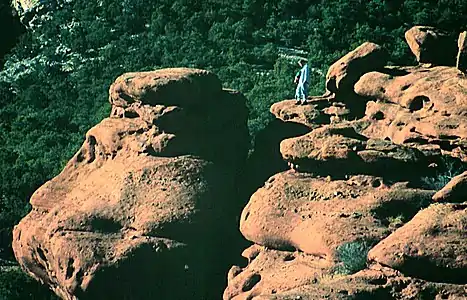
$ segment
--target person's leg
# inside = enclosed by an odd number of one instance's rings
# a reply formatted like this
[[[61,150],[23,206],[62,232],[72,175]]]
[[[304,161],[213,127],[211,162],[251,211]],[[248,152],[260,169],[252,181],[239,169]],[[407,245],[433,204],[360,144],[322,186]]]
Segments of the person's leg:
[[[301,100],[301,104],[306,104],[306,103],[308,96],[308,85],[304,84],[306,85],[303,85],[302,90],[301,96],[302,96]]]
[[[301,97],[300,92],[300,85],[297,85],[295,93],[295,96],[296,104],[300,104]]]

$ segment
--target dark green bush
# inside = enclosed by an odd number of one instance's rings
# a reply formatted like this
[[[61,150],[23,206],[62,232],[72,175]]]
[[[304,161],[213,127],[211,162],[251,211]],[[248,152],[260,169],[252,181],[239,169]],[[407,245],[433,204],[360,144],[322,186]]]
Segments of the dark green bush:
[[[47,287],[40,284],[26,274],[17,266],[0,266],[0,300],[49,300],[57,300],[60,299],[54,295]]]
[[[421,178],[421,182],[424,187],[429,189],[436,190],[440,190],[450,182],[452,178],[464,172],[467,168],[466,166],[455,159],[450,157],[445,156],[441,158],[439,163],[438,170],[433,175],[429,176],[425,176]]]
[[[366,268],[367,262],[367,257],[368,253],[372,246],[370,242],[363,240],[357,241],[346,243],[338,247],[337,252],[337,257],[340,262],[336,269],[336,273],[345,274],[352,274],[357,272]]]

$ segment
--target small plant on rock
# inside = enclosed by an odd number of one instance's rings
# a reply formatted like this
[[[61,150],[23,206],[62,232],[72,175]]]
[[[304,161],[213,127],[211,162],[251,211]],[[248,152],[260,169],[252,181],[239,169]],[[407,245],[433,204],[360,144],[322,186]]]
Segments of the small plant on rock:
[[[388,217],[388,227],[393,230],[398,228],[402,226],[406,221],[406,219],[403,214],[398,214],[400,215]]]
[[[440,163],[440,167],[441,171],[436,172],[433,176],[426,176],[421,178],[421,182],[424,187],[434,190],[440,190],[450,182],[452,178],[460,174],[466,170],[466,168],[464,165],[460,164],[454,159],[450,157],[443,157]]]
[[[340,263],[335,270],[335,273],[346,274],[352,274],[366,268],[367,259],[367,255],[373,244],[365,240],[357,241],[346,243],[338,247],[337,252],[337,258],[339,259]]]

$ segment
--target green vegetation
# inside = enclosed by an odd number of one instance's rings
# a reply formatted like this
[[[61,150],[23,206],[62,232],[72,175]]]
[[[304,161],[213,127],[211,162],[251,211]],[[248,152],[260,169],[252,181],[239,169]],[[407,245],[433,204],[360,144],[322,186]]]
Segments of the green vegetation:
[[[387,222],[388,220],[388,227],[390,230],[394,230],[404,225],[405,222],[406,224],[406,219],[403,214],[400,214],[396,216],[392,216],[388,217]]]
[[[335,268],[335,273],[342,274],[353,274],[357,272],[366,268],[367,261],[367,257],[368,253],[372,246],[372,243],[364,240],[360,241],[357,241],[346,243],[338,247],[337,252],[337,257],[341,263]]]
[[[11,267],[0,267],[0,300],[23,300],[27,299],[36,300],[58,300],[58,298],[37,282],[26,274],[17,266],[13,266]]]
[[[453,159],[449,157],[443,157],[440,162],[439,169],[442,171],[438,171],[432,176],[426,176],[421,178],[421,182],[424,187],[434,190],[440,190],[450,182],[452,178],[462,173],[466,170],[466,166]]]
[[[324,75],[329,65],[364,41],[377,42],[389,51],[393,64],[412,64],[416,61],[404,42],[404,31],[417,24],[433,25],[455,33],[465,29],[467,2],[447,0],[434,1],[422,0],[284,0],[272,1],[260,0],[206,1],[168,0],[102,0],[98,1],[76,0],[59,7],[32,31],[23,34],[16,46],[5,59],[5,65],[0,74],[0,165],[2,169],[0,187],[0,252],[11,260],[11,229],[30,208],[27,203],[31,195],[39,186],[59,172],[84,140],[85,132],[109,114],[108,89],[115,78],[124,72],[152,70],[156,68],[183,66],[207,69],[217,73],[225,86],[239,90],[247,96],[250,111],[249,127],[252,137],[270,121],[269,106],[275,102],[294,96],[293,76],[298,69],[296,56],[308,57],[312,72],[310,94],[324,93]],[[8,0],[0,0],[3,5]]]

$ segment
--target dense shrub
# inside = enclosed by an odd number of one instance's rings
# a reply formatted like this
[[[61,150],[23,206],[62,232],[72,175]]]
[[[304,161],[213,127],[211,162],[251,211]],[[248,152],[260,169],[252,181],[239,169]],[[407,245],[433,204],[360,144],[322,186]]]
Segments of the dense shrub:
[[[338,247],[337,252],[337,257],[340,262],[336,269],[336,273],[345,274],[352,274],[357,272],[366,268],[367,262],[367,257],[368,253],[371,248],[372,244],[370,242],[363,240],[357,241],[346,243]]]
[[[0,266],[0,300],[23,300],[27,299],[34,300],[59,300],[56,296],[44,286],[41,285],[22,271],[19,267],[12,266],[8,267]]]
[[[452,178],[464,172],[467,168],[464,164],[460,163],[458,160],[448,157],[443,157],[440,161],[436,172],[430,176],[425,176],[421,178],[421,182],[424,187],[429,189],[436,190],[440,190],[450,182]]]

